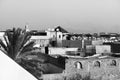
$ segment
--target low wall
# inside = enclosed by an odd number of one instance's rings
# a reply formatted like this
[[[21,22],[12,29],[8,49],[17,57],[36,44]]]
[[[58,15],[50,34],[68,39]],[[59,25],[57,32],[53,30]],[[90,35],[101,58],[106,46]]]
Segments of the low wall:
[[[42,78],[44,80],[65,80],[65,76],[64,78],[63,74],[45,74],[47,75],[43,75]]]

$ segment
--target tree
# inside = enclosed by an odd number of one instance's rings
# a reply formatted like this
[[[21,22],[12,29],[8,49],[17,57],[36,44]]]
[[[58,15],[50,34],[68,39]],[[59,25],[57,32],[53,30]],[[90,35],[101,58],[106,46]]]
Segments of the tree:
[[[38,64],[44,63],[49,61],[49,63],[54,64],[52,63],[56,64],[56,66],[60,65],[57,61],[57,59],[45,54],[43,54],[35,49],[34,49],[33,45],[34,47],[35,42],[31,41],[30,40],[31,36],[31,32],[26,32],[26,31],[19,28],[18,29],[15,28],[11,29],[10,29],[6,31],[4,37],[4,41],[2,40],[0,40],[0,47],[1,45],[0,49],[7,55],[14,60],[20,65],[28,71],[37,78],[39,79],[39,78],[43,72],[45,73],[44,70],[45,72],[44,68],[39,68],[42,67],[37,64],[40,63]],[[35,58],[29,59],[28,58],[29,56],[33,56],[32,55],[36,56]]]
[[[30,41],[31,36],[30,33],[31,32],[26,32],[26,31],[19,28],[15,29],[17,28],[12,28],[14,29],[10,29],[5,31],[5,35],[2,37],[4,37],[4,41],[0,39],[0,50],[1,50],[7,55],[15,61],[24,68],[37,78],[40,76],[40,69],[38,72],[37,63],[36,65],[34,60],[30,61],[25,59],[26,56],[29,55],[34,54],[34,47],[33,47],[35,43],[34,41]]]
[[[7,55],[11,58],[16,61],[26,54],[29,54],[31,50],[32,52],[34,44],[34,43],[35,42],[31,41],[30,40],[31,37],[29,32],[26,32],[26,31],[19,28],[15,29],[17,28],[13,28],[13,29],[6,30],[5,35],[3,36],[5,41],[4,41],[0,39],[0,44],[1,48],[0,49]]]

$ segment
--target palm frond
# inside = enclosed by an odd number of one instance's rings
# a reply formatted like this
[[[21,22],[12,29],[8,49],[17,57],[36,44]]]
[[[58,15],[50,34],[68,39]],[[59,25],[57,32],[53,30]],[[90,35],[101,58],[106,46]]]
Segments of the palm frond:
[[[22,54],[26,53],[25,52],[31,51],[35,48],[32,47],[36,44],[34,43],[36,42],[32,41],[28,43],[22,48],[21,53]]]
[[[8,46],[10,44],[8,40],[6,33],[3,37],[4,37],[5,42],[4,45],[6,42],[6,46]]]
[[[29,33],[30,32],[26,32],[24,35],[24,39],[21,47],[22,47],[30,40],[31,36]]]
[[[12,59],[16,59],[17,57],[18,56],[27,53],[25,52],[29,52],[33,50],[34,42],[32,42],[34,41],[30,42],[30,38],[31,38],[30,32],[27,32],[19,28],[15,29],[17,28],[13,28],[13,29],[6,30],[4,37],[4,39],[6,43],[6,46],[4,43],[0,42],[0,43],[8,54],[8,57],[9,55]]]
[[[1,46],[6,53],[8,50],[8,49],[4,42],[0,39],[0,48]]]

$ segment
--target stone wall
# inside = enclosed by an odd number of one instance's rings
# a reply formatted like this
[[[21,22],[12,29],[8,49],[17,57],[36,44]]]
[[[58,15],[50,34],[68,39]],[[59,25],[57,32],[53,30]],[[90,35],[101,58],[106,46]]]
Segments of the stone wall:
[[[88,80],[90,80],[94,79],[95,80],[120,80],[120,58],[106,57],[108,58],[92,58],[88,59],[78,58],[71,58],[73,57],[69,58],[66,61],[65,69],[62,73],[56,74],[51,74],[43,75],[43,80],[73,80],[69,78],[71,78],[77,76],[83,78],[85,78],[87,75],[89,78],[89,75],[91,79]],[[86,78],[85,80],[87,80]],[[79,75],[81,76],[78,76]]]
[[[113,78],[118,78],[120,75],[120,59],[118,58],[110,58],[96,59],[97,58],[87,59],[74,58],[70,58],[66,60],[66,65],[65,74],[66,76],[70,76],[77,73],[78,74],[79,74],[84,77],[84,76],[89,75],[93,78],[100,78],[101,76],[102,80],[104,80],[106,77],[107,79],[110,78],[111,80],[111,76]]]
[[[63,74],[46,74],[42,76],[42,79],[45,80],[65,80],[65,76],[64,78]]]

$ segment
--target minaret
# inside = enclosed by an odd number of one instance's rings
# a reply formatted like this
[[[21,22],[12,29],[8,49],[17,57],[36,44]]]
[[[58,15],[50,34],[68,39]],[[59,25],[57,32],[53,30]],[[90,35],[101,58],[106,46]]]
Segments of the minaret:
[[[30,31],[27,24],[26,26],[25,24],[25,30],[26,32]]]

